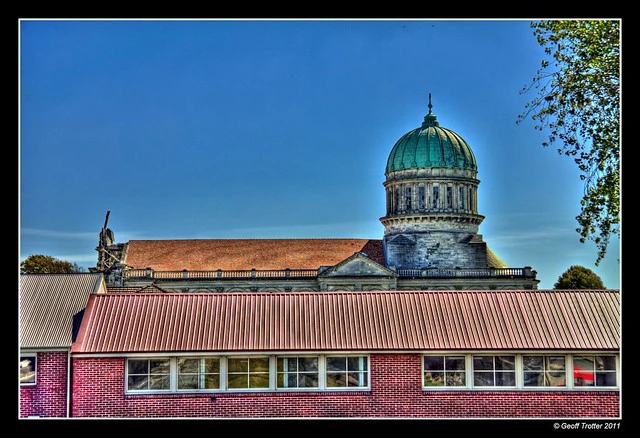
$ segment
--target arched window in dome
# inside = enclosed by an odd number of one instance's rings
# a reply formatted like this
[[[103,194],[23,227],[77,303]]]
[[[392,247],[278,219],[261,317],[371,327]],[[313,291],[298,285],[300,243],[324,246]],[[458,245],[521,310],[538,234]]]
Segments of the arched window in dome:
[[[395,192],[395,196],[394,213],[399,213],[401,209],[400,206],[400,189],[398,188],[396,188]]]
[[[451,186],[447,186],[446,189],[446,204],[448,209],[452,209],[453,207],[453,190]]]
[[[464,188],[463,186],[459,186],[459,187],[458,208],[462,210],[463,208],[464,210]]]
[[[425,187],[422,185],[421,184],[418,188],[418,194],[419,210],[424,210],[425,206]]]
[[[411,211],[412,203],[412,190],[411,186],[405,188],[405,208],[407,212]]]

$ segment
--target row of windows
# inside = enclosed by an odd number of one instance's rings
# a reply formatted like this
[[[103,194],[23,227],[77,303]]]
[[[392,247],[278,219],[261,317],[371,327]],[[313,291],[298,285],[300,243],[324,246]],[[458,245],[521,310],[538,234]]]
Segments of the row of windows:
[[[576,387],[617,387],[616,356],[595,355],[525,355],[429,355],[423,357],[423,387],[428,388],[440,387],[445,388],[472,388],[495,387],[528,388],[535,387],[561,388]]]
[[[457,209],[471,209],[474,207],[469,203],[472,200],[473,188],[464,186],[458,186],[458,193],[454,200],[454,187],[450,186],[442,186],[444,191],[441,195],[441,187],[437,185],[432,186],[428,197],[425,187],[421,185],[417,187],[417,194],[413,187],[404,187],[404,191],[400,188],[390,189],[387,192],[387,206],[388,214],[398,213],[404,211],[422,210],[429,208],[437,209],[442,208],[453,209],[455,201]],[[441,196],[444,196],[444,204],[441,205]],[[413,197],[417,195],[417,199]]]
[[[290,356],[270,357],[194,357],[127,359],[126,391],[130,392],[143,391],[255,390],[280,389],[360,389],[369,387],[368,356]]]
[[[347,356],[317,355],[319,356],[201,357],[131,358],[127,360],[126,392],[163,391],[303,390],[366,389],[370,387],[369,356]],[[474,354],[423,355],[422,384],[423,389],[545,388],[618,387],[616,355],[556,355],[516,354],[496,355]]]

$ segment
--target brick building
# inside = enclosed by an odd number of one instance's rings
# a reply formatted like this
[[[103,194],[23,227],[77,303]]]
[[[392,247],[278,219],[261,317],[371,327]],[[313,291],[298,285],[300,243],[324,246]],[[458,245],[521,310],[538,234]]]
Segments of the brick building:
[[[82,313],[89,297],[93,293],[104,293],[106,289],[102,274],[37,274],[20,276],[19,325],[19,397],[20,417],[66,417],[69,413],[70,381],[71,383],[70,352],[73,338],[74,324],[78,327]]]
[[[91,296],[72,352],[74,376],[73,381],[72,417],[125,417],[289,418],[293,417],[346,418],[614,418],[620,416],[619,329],[619,295],[617,291],[417,291],[249,293],[112,293]]]

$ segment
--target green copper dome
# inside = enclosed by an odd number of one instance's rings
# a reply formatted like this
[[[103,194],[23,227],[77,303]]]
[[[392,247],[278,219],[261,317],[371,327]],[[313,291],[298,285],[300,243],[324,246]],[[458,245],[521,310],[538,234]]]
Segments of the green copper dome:
[[[432,113],[431,97],[429,93],[429,112],[425,117],[421,127],[408,132],[399,139],[392,149],[388,159],[385,173],[402,170],[435,167],[440,168],[451,168],[477,170],[475,157],[470,147],[463,138],[453,131],[439,126],[436,116]]]

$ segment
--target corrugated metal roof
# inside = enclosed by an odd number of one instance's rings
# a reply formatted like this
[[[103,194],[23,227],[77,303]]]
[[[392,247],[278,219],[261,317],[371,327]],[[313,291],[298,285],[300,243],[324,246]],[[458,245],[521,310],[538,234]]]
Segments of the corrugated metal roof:
[[[93,293],[106,292],[102,273],[77,273],[75,274],[28,274],[20,275],[19,296],[19,316],[20,322],[19,340],[21,348],[45,348],[70,347],[72,343],[73,315],[85,308],[88,298]]]
[[[237,270],[256,269],[261,270],[300,269],[317,269],[321,266],[332,266],[357,252],[365,252],[370,258],[383,265],[384,259],[381,240],[315,238],[317,239],[194,239],[172,240],[132,240],[127,243],[125,263],[135,269],[151,268],[157,271],[206,270]]]
[[[347,292],[119,294],[91,296],[73,352],[80,353],[201,351],[353,350],[498,349],[619,349],[620,304],[618,291],[529,290],[525,291],[413,291]]]

